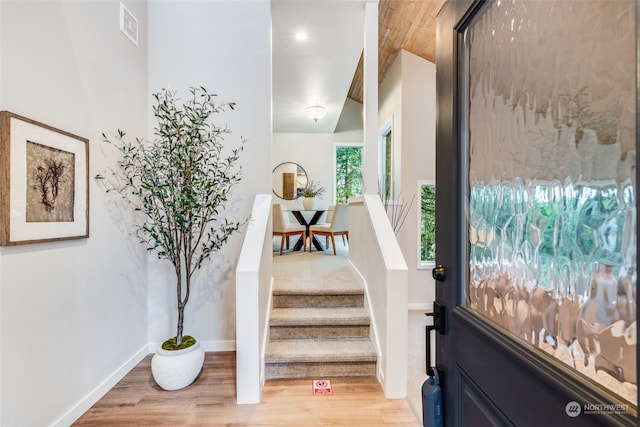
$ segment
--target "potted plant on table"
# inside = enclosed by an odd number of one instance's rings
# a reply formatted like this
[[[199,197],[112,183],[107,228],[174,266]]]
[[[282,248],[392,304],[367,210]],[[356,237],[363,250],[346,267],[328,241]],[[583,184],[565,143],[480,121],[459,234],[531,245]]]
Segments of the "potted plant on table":
[[[175,92],[165,89],[153,95],[156,100],[152,110],[157,122],[152,142],[138,139],[132,142],[125,141],[125,132],[118,130],[116,139],[112,140],[103,134],[104,141],[116,147],[122,156],[117,168],[108,170],[95,178],[104,180],[107,193],[116,193],[139,213],[139,220],[134,226],[136,234],[149,251],[155,252],[159,258],[169,260],[175,271],[177,303],[177,334],[163,343],[152,359],[152,373],[157,384],[168,391],[185,387],[193,382],[202,369],[204,358],[204,351],[195,338],[183,334],[184,312],[189,299],[193,275],[213,253],[220,249],[240,226],[241,222],[231,221],[223,215],[231,188],[240,181],[242,169],[236,165],[245,142],[243,138],[237,148],[225,149],[223,134],[231,133],[229,129],[218,127],[212,121],[214,115],[234,107],[234,103],[214,104],[214,96],[201,87],[190,89],[191,97],[180,106]]]
[[[300,192],[300,196],[302,199],[303,206],[305,210],[313,210],[315,207],[315,197],[321,197],[324,192],[326,191],[326,187],[321,186],[317,183],[312,180],[310,180],[307,184]]]

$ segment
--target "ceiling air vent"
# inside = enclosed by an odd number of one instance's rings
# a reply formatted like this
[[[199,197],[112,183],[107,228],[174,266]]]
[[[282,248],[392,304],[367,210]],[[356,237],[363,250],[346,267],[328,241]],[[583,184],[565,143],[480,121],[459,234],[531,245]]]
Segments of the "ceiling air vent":
[[[120,30],[138,47],[138,21],[130,11],[126,8],[122,2],[120,4]]]

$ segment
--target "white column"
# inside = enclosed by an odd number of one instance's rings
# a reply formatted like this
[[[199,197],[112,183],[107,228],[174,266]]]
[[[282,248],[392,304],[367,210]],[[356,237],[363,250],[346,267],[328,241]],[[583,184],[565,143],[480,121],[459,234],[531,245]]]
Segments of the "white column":
[[[378,123],[378,0],[366,0],[365,5],[364,35],[363,80],[363,134],[364,138],[363,159],[363,181],[365,194],[376,194],[378,190],[378,175],[377,171],[378,159],[377,137]]]

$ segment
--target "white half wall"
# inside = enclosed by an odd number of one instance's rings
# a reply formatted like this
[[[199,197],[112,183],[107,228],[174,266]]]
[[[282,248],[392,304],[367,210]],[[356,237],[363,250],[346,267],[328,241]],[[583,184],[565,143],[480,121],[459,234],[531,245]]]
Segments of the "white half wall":
[[[89,139],[90,238],[86,239],[34,244],[0,248],[0,425],[10,427],[69,425],[147,353],[147,321],[146,252],[124,227],[130,214],[115,198],[106,196],[92,177],[107,166],[115,166],[116,154],[101,142],[101,133],[114,134],[119,127],[139,136],[146,132],[147,104],[146,2],[124,1],[140,23],[140,42],[137,48],[119,30],[119,2],[111,0],[95,1],[21,1],[1,0],[0,5],[0,109],[10,111]]]
[[[224,137],[231,148],[238,145],[242,136],[248,140],[240,159],[243,170],[243,181],[234,188],[226,214],[232,219],[245,220],[249,217],[255,194],[271,192],[271,63],[270,40],[270,4],[268,0],[235,1],[231,0],[189,2],[168,0],[148,2],[149,26],[149,64],[148,95],[167,87],[187,96],[189,86],[203,86],[212,93],[216,93],[220,102],[236,102],[236,110],[219,115],[218,124],[230,128],[232,132]],[[227,243],[194,277],[191,298],[185,312],[184,332],[196,336],[205,343],[205,350],[233,350],[235,345],[235,269],[244,234],[244,226],[241,233],[234,234]],[[173,277],[166,261],[150,263],[149,318],[149,343],[161,342],[174,335],[177,316]],[[149,135],[154,124],[153,118],[149,115]]]
[[[236,272],[236,329],[237,333],[236,348],[236,403],[241,404],[256,404],[260,402],[260,396],[264,380],[264,356],[268,339],[268,323],[271,304],[273,273],[271,203],[272,195],[260,194],[256,196],[252,211],[252,217],[248,225]]]
[[[377,376],[388,399],[407,397],[408,329],[407,293],[407,267],[380,199],[377,195],[364,195],[349,200],[349,222],[350,226],[349,259],[350,265],[363,283],[366,295],[365,304],[371,315],[373,334],[378,352]]]

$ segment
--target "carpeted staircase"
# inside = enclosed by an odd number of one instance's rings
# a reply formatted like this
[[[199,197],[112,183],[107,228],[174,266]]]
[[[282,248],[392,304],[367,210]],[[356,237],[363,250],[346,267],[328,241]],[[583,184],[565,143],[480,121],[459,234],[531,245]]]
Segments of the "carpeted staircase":
[[[270,318],[270,339],[266,351],[266,379],[335,377],[354,376],[376,376],[376,351],[370,340],[370,318],[364,307],[364,291],[355,286],[352,288],[344,287],[337,289],[281,289],[275,288],[273,294],[273,306]]]

